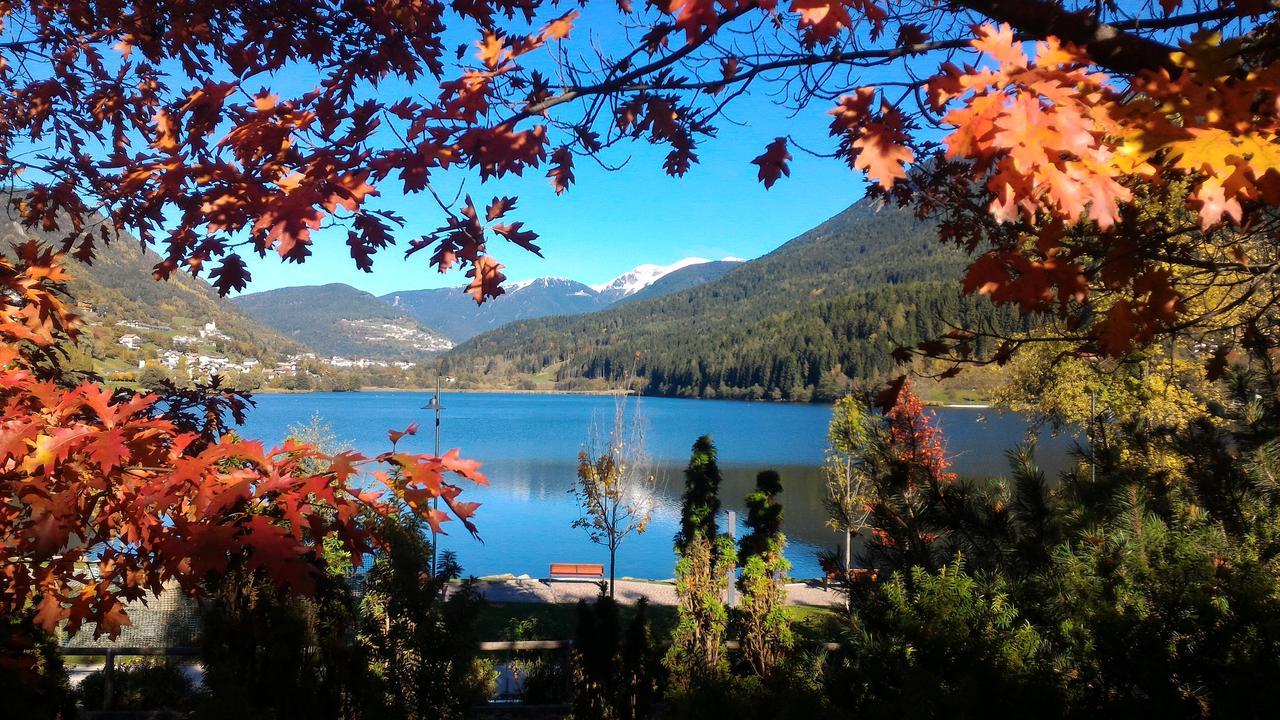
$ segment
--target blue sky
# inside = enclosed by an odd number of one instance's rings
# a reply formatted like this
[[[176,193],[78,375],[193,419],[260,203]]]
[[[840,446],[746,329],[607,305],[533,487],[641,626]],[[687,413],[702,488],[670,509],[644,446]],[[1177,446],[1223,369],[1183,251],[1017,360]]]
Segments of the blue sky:
[[[666,264],[688,256],[755,258],[839,212],[863,196],[866,182],[841,161],[809,155],[793,148],[792,174],[766,191],[756,178],[757,167],[750,163],[774,137],[788,134],[814,150],[828,152],[834,144],[827,134],[829,102],[818,100],[796,117],[764,93],[776,87],[761,85],[757,94],[739,97],[729,109],[730,122],[718,122],[720,136],[704,142],[698,152],[700,162],[682,179],[667,178],[661,168],[667,150],[641,142],[616,146],[605,159],[614,166],[627,162],[621,170],[607,171],[585,158],[575,158],[576,184],[557,198],[542,170],[483,184],[467,173],[437,175],[433,183],[447,200],[462,187],[479,205],[498,195],[518,195],[518,209],[510,216],[539,234],[544,259],[501,241],[491,241],[489,249],[505,266],[510,281],[546,276],[564,276],[588,283],[604,282],[642,263]],[[462,285],[467,281],[459,271],[442,275],[429,266],[427,251],[405,260],[402,249],[392,248],[376,256],[373,274],[357,271],[347,252],[344,228],[317,234],[313,256],[302,265],[283,264],[273,255],[247,257],[253,277],[246,293],[286,286],[342,282],[376,294],[409,289]],[[410,222],[400,237],[407,239],[440,226],[443,216],[428,196],[399,197],[390,180],[372,206],[396,210]],[[613,10],[594,12],[588,7],[568,42],[579,50],[593,40],[614,49],[627,42]],[[308,89],[309,80],[294,76],[273,88],[285,94]],[[420,88],[394,85],[383,90],[435,95],[435,84],[427,80]],[[446,32],[447,46],[474,42],[474,34],[452,36]],[[539,62],[526,55],[523,64]]]
[[[601,283],[644,263],[667,264],[688,256],[755,258],[838,213],[864,195],[865,180],[841,161],[816,157],[792,147],[791,178],[783,178],[768,191],[758,182],[752,161],[774,137],[787,135],[814,151],[829,152],[835,143],[827,134],[829,101],[817,100],[798,114],[777,105],[767,93],[778,89],[766,83],[736,99],[718,123],[719,137],[701,140],[698,162],[684,178],[669,178],[661,169],[667,149],[642,142],[618,144],[603,159],[620,170],[608,171],[587,158],[575,157],[576,182],[567,193],[556,197],[542,169],[481,184],[475,174],[461,171],[433,175],[433,184],[445,199],[469,192],[479,207],[495,196],[518,196],[518,209],[507,217],[540,234],[541,258],[499,239],[491,240],[488,251],[502,262],[510,282],[544,276],[562,276],[588,283]],[[444,215],[427,194],[405,197],[399,193],[395,179],[387,179],[366,207],[394,210],[409,221],[407,227],[397,232],[398,244],[376,255],[372,274],[359,271],[347,252],[344,226],[315,232],[312,256],[303,264],[283,263],[274,252],[263,258],[243,252],[253,278],[244,292],[254,292],[289,286],[342,282],[376,294],[413,289],[463,285],[467,282],[461,270],[441,274],[429,265],[429,250],[404,259],[403,250],[410,239],[441,226]],[[568,42],[575,53],[596,43],[613,51],[631,46],[613,8],[586,7]],[[246,90],[257,85],[289,99],[316,86],[318,76],[304,65],[268,78],[248,80]],[[367,91],[392,97],[437,95],[438,85],[429,76],[417,87],[393,79]],[[445,31],[445,47],[467,44],[474,53],[475,27]],[[175,62],[165,63],[173,87],[189,86]],[[530,25],[531,31],[564,9],[553,8]],[[520,59],[526,65],[543,63],[532,54]],[[871,70],[883,77],[895,70]]]
[[[590,283],[606,281],[641,263],[666,264],[687,256],[756,258],[846,208],[864,194],[864,179],[841,162],[793,151],[792,174],[766,191],[756,178],[756,166],[749,163],[771,138],[790,131],[809,140],[808,146],[828,150],[831,141],[825,137],[825,106],[816,105],[794,120],[766,99],[742,98],[735,115],[746,127],[722,126],[720,137],[705,143],[699,154],[701,161],[684,179],[668,178],[660,167],[665,150],[640,143],[619,147],[609,159],[615,163],[630,157],[624,168],[610,172],[580,157],[576,164],[577,183],[567,192],[556,197],[542,171],[483,184],[461,173],[437,181],[441,194],[450,199],[460,186],[480,203],[495,195],[517,195],[520,201],[512,216],[539,234],[544,259],[498,240],[488,248],[504,263],[509,280],[559,275]],[[246,293],[285,286],[342,282],[376,294],[401,290],[458,285],[466,281],[458,271],[442,275],[429,266],[426,251],[407,259],[394,247],[377,255],[372,274],[357,270],[346,251],[344,229],[318,234],[313,255],[301,266],[281,263],[274,255],[249,259],[253,280]],[[395,209],[409,220],[409,229],[425,232],[439,225],[443,215],[427,196],[398,197],[389,191],[372,202],[378,207]]]

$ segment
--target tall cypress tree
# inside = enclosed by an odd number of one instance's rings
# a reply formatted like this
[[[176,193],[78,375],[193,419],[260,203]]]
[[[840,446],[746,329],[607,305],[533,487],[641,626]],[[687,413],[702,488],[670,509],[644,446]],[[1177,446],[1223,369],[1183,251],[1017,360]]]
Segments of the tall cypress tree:
[[[718,534],[716,515],[720,507],[718,493],[721,477],[716,461],[716,452],[710,436],[702,436],[695,442],[686,474],[686,486],[682,504],[681,529],[674,540],[678,557],[676,568],[676,591],[679,602],[678,621],[666,659],[674,684],[682,691],[695,690],[722,677],[728,669],[725,651],[725,634],[728,623],[728,612],[724,600],[729,574],[736,562],[733,544],[729,538]]]
[[[743,573],[737,584],[742,596],[736,614],[743,663],[757,677],[768,680],[792,644],[792,635],[784,610],[786,598],[784,579],[790,566],[784,555],[785,537],[781,531],[783,516],[782,505],[775,500],[782,489],[780,476],[772,470],[757,474],[756,489],[746,496],[748,533],[742,538],[739,548],[739,562]]]
[[[675,539],[677,553],[683,554],[690,542],[697,538],[713,539],[718,535],[717,514],[720,510],[719,489],[722,478],[717,462],[717,452],[711,437],[705,435],[698,438],[693,446],[690,461],[685,471],[686,484],[681,506],[681,528]]]
[[[740,540],[739,553],[739,564],[744,565],[751,556],[768,554],[781,537],[782,515],[782,505],[774,500],[782,491],[781,479],[777,471],[769,470],[757,474],[755,490],[746,496],[747,515],[745,521],[749,532]]]

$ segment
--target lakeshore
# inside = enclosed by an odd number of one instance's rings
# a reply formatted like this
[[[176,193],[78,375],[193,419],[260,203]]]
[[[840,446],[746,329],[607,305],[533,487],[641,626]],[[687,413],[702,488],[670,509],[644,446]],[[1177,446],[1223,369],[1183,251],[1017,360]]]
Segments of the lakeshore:
[[[674,400],[706,401],[709,399],[641,395],[629,390],[620,389],[610,390],[505,389],[501,388],[476,389],[470,388],[442,387],[439,391],[443,394],[580,396],[599,397],[613,397],[660,398]],[[436,392],[435,387],[395,387],[369,386],[357,390],[337,391],[313,390],[292,390],[277,388],[264,388],[252,391],[254,396],[277,395],[299,395],[339,393],[344,394],[396,393],[419,394],[430,394]],[[830,402],[798,402],[781,400],[715,399],[716,402],[730,402],[762,404],[831,406]],[[942,403],[934,401],[925,401],[925,406],[933,408],[975,409],[998,409],[994,403]]]
[[[476,581],[476,588],[488,602],[502,604],[508,603],[575,604],[580,601],[590,601],[600,595],[600,582],[588,580],[561,580],[511,576],[486,578]],[[678,604],[674,581],[658,581],[625,578],[615,581],[615,601],[626,604],[635,604],[642,599],[652,606],[674,606]],[[840,594],[817,581],[786,582],[787,605],[810,607],[831,607],[841,602]],[[459,587],[454,583],[451,588]]]

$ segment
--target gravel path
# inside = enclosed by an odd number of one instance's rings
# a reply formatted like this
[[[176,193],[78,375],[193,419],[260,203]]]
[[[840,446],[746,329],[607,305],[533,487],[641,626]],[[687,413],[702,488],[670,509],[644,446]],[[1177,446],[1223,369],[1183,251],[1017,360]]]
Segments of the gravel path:
[[[590,600],[599,594],[596,582],[565,580],[542,580],[527,578],[484,579],[478,583],[480,592],[492,603],[575,603],[580,600]],[[617,581],[615,598],[622,603],[634,603],[644,596],[651,605],[677,605],[674,584],[667,582],[643,581],[624,579]],[[788,603],[792,605],[827,607],[841,602],[835,591],[825,589],[819,583],[792,583],[787,585]]]

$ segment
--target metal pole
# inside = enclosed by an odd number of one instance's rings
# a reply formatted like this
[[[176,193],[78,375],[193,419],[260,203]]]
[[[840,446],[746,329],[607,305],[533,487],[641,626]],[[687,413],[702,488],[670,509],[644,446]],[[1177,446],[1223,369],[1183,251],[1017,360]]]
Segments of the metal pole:
[[[436,458],[440,456],[441,426],[441,412],[444,408],[441,403],[441,380],[437,377],[436,389],[433,398],[423,409],[428,409],[434,411],[434,449]],[[438,535],[433,525],[432,534],[432,548],[431,569],[432,577],[438,573]],[[433,513],[438,511],[439,497],[435,497],[432,502]]]
[[[103,709],[110,712],[113,708],[114,700],[115,660],[116,659],[115,652],[108,650],[105,655],[105,661],[103,675]]]
[[[440,381],[438,376],[434,400],[435,412],[434,453],[436,457],[440,457],[441,423]],[[433,573],[438,572],[438,538],[433,536],[433,554],[432,559]],[[433,511],[438,511],[439,498],[437,497],[433,498]]]

